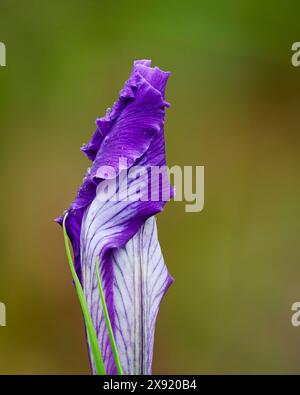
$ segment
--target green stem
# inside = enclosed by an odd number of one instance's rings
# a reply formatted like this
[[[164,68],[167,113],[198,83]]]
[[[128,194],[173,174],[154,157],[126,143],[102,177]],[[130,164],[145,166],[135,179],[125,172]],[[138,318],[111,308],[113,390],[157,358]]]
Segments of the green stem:
[[[100,297],[103,309],[105,319],[107,328],[108,330],[110,341],[113,352],[115,363],[116,363],[117,371],[119,375],[124,375],[120,360],[116,344],[115,339],[113,332],[105,299],[101,282],[99,271],[99,258],[97,255],[96,262],[96,272]]]
[[[96,369],[97,375],[105,375],[106,373],[96,333],[89,311],[81,284],[76,273],[73,262],[69,244],[68,237],[65,224],[68,213],[64,216],[63,223],[63,231],[66,250],[68,260],[73,279],[82,310],[84,317],[85,322],[88,336],[91,349]]]

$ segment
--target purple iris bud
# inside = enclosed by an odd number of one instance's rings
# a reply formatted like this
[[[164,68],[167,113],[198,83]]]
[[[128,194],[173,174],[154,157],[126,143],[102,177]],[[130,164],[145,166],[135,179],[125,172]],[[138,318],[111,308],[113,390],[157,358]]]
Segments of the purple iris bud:
[[[108,334],[97,285],[96,268],[96,257],[99,257],[101,279],[109,315],[122,367],[125,374],[151,374],[156,319],[162,298],[173,281],[164,262],[157,236],[156,221],[154,215],[162,210],[167,200],[174,195],[168,179],[164,178],[155,183],[150,175],[152,167],[161,168],[166,167],[164,133],[165,107],[169,106],[164,97],[165,89],[169,74],[156,67],[152,68],[149,60],[135,61],[130,77],[124,86],[117,101],[104,117],[96,120],[97,127],[90,141],[82,150],[92,162],[75,199],[68,210],[66,225],[67,232],[72,244],[76,271],[81,283],[98,339],[107,374],[116,374],[117,370]],[[136,192],[137,184],[140,188],[139,198],[131,198]],[[90,351],[91,370],[95,373],[93,358]],[[138,177],[127,177],[130,174],[139,173]],[[56,221],[62,224],[63,216]]]

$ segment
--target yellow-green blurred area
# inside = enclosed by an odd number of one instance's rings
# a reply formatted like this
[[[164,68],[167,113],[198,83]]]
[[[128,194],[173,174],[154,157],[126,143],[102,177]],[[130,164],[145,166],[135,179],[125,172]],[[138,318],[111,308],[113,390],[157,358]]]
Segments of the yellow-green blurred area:
[[[0,67],[1,193],[1,236],[0,299],[7,307],[7,327],[0,327],[0,373],[90,373],[80,307],[73,287],[64,249],[62,231],[53,221],[72,201],[90,162],[78,149],[88,141],[95,128],[94,122],[115,101],[135,59],[152,58],[153,64],[172,72],[165,98],[172,104],[166,115],[166,145],[168,165],[205,165],[205,209],[198,213],[185,213],[185,203],[170,202],[158,219],[159,235],[166,263],[175,281],[164,300],[158,318],[154,355],[153,373],[300,373],[300,328],[291,325],[291,305],[300,299],[300,252],[299,239],[300,193],[299,174],[300,170],[299,143],[300,69],[291,65],[292,43],[300,40],[299,16],[300,6],[296,1],[112,1],[28,1],[0,0],[0,39],[7,47],[7,67]]]

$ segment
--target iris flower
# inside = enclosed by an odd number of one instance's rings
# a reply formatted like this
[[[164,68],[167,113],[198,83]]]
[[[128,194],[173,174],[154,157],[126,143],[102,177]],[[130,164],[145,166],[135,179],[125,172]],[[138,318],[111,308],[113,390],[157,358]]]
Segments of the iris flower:
[[[152,68],[150,59],[135,61],[130,77],[125,84],[118,99],[102,118],[96,120],[96,129],[89,143],[81,149],[92,162],[75,199],[67,211],[56,221],[62,224],[72,244],[76,277],[75,285],[81,288],[83,292],[78,294],[82,303],[88,310],[90,320],[85,322],[88,334],[90,327],[96,337],[106,374],[151,374],[156,320],[160,304],[165,293],[173,281],[164,262],[157,235],[156,214],[162,211],[167,199],[162,196],[162,189],[169,189],[171,198],[174,192],[168,182],[159,182],[157,199],[151,199],[150,192],[151,177],[147,177],[152,166],[166,166],[164,135],[165,108],[170,105],[164,99],[165,89],[169,74],[156,67]],[[126,184],[124,175],[137,166],[148,170],[144,175],[146,190],[146,199],[119,199],[120,192],[133,190],[135,179]],[[98,373],[93,350],[96,346],[91,337],[87,337],[92,373]],[[117,183],[117,190],[108,199],[104,187],[113,183]]]

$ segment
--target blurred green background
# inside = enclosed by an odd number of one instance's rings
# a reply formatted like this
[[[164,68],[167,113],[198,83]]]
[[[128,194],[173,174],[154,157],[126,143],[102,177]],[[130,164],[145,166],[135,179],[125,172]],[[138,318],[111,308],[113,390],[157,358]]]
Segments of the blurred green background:
[[[112,105],[130,71],[134,59],[151,58],[155,65],[172,72],[166,96],[172,107],[167,110],[166,129],[167,160],[169,165],[205,165],[205,210],[199,213],[185,213],[184,203],[171,202],[159,217],[159,235],[167,265],[175,280],[162,305],[158,319],[154,358],[154,373],[300,373],[300,329],[291,325],[291,304],[300,300],[299,231],[300,168],[299,143],[300,68],[291,66],[291,44],[300,40],[299,18],[300,6],[296,1],[155,1],[147,2],[113,1],[31,1],[0,0],[0,40],[7,46],[7,67],[0,68],[1,194],[1,237],[0,300],[7,306],[7,327],[0,327],[0,373],[90,373],[80,308],[73,288],[65,254],[61,229],[52,221],[71,203],[89,162],[78,148],[89,139],[94,129],[94,120]]]

